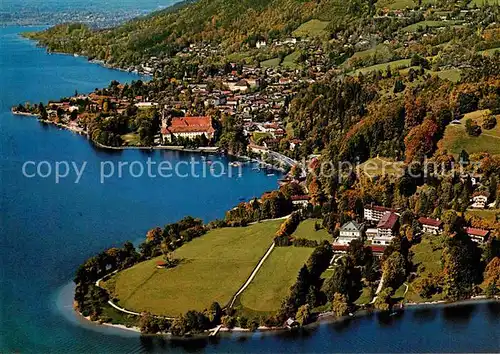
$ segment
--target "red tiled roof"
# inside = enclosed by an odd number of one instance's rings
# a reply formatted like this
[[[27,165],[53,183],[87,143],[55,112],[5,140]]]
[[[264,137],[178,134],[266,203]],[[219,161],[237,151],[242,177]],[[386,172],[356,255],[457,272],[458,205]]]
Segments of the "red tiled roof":
[[[386,246],[382,245],[371,245],[368,247],[370,247],[373,253],[383,253],[385,250]]]
[[[430,218],[420,217],[418,220],[418,222],[424,225],[427,225],[435,227],[441,227],[443,223],[439,220]]]
[[[388,229],[393,229],[399,217],[395,213],[391,212],[388,212],[383,215],[379,222],[377,226],[377,228]]]
[[[397,210],[381,206],[373,205],[375,206],[369,206],[368,209],[370,209],[382,212],[388,211],[390,212],[394,212]]]
[[[215,131],[212,125],[212,118],[208,116],[202,117],[175,117],[171,119],[171,124],[166,128],[162,129],[162,134],[173,133],[203,132],[210,133],[214,133]]]
[[[300,195],[296,196],[291,196],[291,200],[294,201],[309,200],[310,198],[310,196],[306,195]]]
[[[471,235],[485,237],[489,234],[489,230],[479,229],[477,228],[467,227],[465,230],[468,235]]]
[[[348,247],[348,245],[334,244],[333,245],[333,250],[336,251],[347,251]]]

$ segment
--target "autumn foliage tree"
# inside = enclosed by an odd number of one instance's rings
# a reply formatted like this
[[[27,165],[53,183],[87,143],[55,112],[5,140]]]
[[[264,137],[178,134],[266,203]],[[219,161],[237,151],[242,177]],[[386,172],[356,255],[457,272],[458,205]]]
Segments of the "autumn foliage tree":
[[[435,148],[437,140],[437,135],[439,128],[434,119],[432,118],[426,118],[423,123],[412,128],[404,139],[406,151],[405,152],[406,159],[404,160],[408,163],[416,159],[420,160],[432,153]]]

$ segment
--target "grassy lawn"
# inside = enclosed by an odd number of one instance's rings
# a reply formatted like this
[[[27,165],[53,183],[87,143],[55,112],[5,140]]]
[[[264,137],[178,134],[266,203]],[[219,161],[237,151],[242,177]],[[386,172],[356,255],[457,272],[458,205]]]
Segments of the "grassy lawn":
[[[375,55],[373,54],[377,54],[378,58],[379,56],[381,57],[385,55],[390,54],[390,49],[387,45],[383,44],[378,44],[378,45],[372,48],[362,51],[356,52],[352,55],[350,59],[361,58],[361,59],[369,57]]]
[[[128,327],[137,326],[138,324],[139,318],[136,316],[123,313],[106,304],[103,308],[102,313],[103,317],[108,317],[111,324],[119,324],[124,325]]]
[[[318,222],[321,226],[322,220],[320,219],[306,219],[300,223],[296,230],[292,235],[293,237],[298,238],[302,238],[311,240],[315,240],[319,242],[324,241],[322,240],[332,241],[332,235],[329,234],[326,229],[322,228],[316,231],[315,228],[315,223]]]
[[[117,297],[121,306],[134,311],[147,311],[161,315],[176,316],[189,310],[202,310],[210,306],[213,301],[217,301],[224,307],[245,281],[272,242],[275,233],[283,221],[278,220],[255,224],[244,228],[224,228],[211,231],[207,234],[186,244],[174,252],[176,258],[182,260],[179,265],[171,269],[157,269],[155,263],[160,257],[138,264],[117,274],[111,281],[110,285],[114,285],[113,295]]]
[[[442,79],[446,79],[453,82],[457,82],[460,80],[461,76],[461,71],[458,69],[448,69],[450,70],[435,71],[431,71],[430,73],[437,76]]]
[[[496,52],[500,52],[500,48],[491,48],[493,49],[489,49],[477,52],[483,55],[492,55]]]
[[[479,111],[468,113],[461,120],[461,124],[447,126],[445,132],[444,136],[441,142],[443,148],[447,149],[452,154],[458,155],[463,148],[470,154],[472,153],[487,152],[491,154],[500,154],[500,124],[490,130],[483,130],[481,135],[478,137],[472,137],[467,134],[465,130],[465,121],[468,119],[474,119],[480,126],[482,123],[482,117],[488,111],[484,110],[479,110]]]
[[[487,5],[499,5],[500,3],[500,1],[498,0],[472,0],[468,5],[469,7],[473,7],[475,4],[477,7],[481,7]]]
[[[260,143],[262,139],[268,138],[272,138],[272,134],[271,133],[263,132],[253,132],[252,136],[254,141],[258,144]]]
[[[418,272],[419,276],[424,276],[430,273],[436,274],[440,272],[442,268],[441,261],[442,249],[440,246],[440,236],[437,236],[429,234],[424,234],[420,243],[412,246],[411,249],[413,251],[414,255],[412,260],[413,264],[417,266],[419,271]]]
[[[265,312],[273,312],[278,310],[284,297],[288,296],[289,288],[295,283],[300,268],[304,265],[314,249],[302,247],[276,247],[267,259],[248,288],[241,294],[240,303],[243,307],[252,311]]]
[[[496,216],[499,212],[500,214],[500,209],[483,209],[485,210],[477,209],[471,209],[466,211],[466,215],[469,216],[474,216],[479,217],[483,219],[491,221],[495,221],[496,220]]]
[[[280,58],[276,57],[278,58],[275,58],[263,61],[260,63],[261,67],[265,68],[274,67],[278,67],[280,63]]]
[[[331,277],[334,271],[334,270],[329,268],[327,269],[321,274],[321,278],[326,280],[327,279]]]
[[[424,299],[420,297],[413,287],[414,281],[420,277],[424,277],[431,273],[436,275],[442,270],[441,257],[442,253],[441,242],[442,242],[440,236],[428,234],[424,234],[420,243],[412,246],[411,250],[413,253],[412,263],[417,266],[417,278],[411,283],[407,283],[409,287],[405,297],[405,300],[412,302],[425,302],[442,300],[443,296],[442,294],[437,294],[428,299]],[[406,287],[403,285],[395,291],[394,298],[402,298]]]
[[[296,62],[300,55],[300,51],[295,51],[285,57],[281,65],[288,68],[293,69],[298,68],[301,66],[300,65],[296,63]]]
[[[376,7],[382,9],[387,8],[391,10],[404,9],[407,7],[412,8],[414,8],[416,4],[413,0],[380,0],[376,2]]]
[[[122,140],[127,144],[125,145],[134,146],[140,145],[139,135],[136,133],[130,133],[121,136]]]
[[[402,31],[407,32],[414,32],[421,28],[423,29],[427,27],[432,28],[444,27],[449,26],[454,26],[462,24],[462,21],[456,20],[451,20],[447,21],[441,20],[443,21],[421,21],[403,28],[402,27]]]
[[[299,26],[292,34],[296,37],[316,37],[323,36],[328,33],[325,30],[329,23],[329,22],[317,20],[318,19],[313,19]]]
[[[370,303],[373,297],[372,296],[372,291],[369,287],[363,286],[362,291],[358,299],[353,302],[357,305],[362,305]]]
[[[349,75],[353,75],[364,74],[374,71],[380,70],[380,71],[385,73],[388,66],[390,67],[391,71],[394,70],[403,69],[409,67],[410,65],[411,60],[409,59],[400,59],[402,60],[398,60],[380,64],[370,66],[358,69],[349,74]]]
[[[387,160],[383,158],[377,157],[368,160],[358,166],[358,172],[363,173],[371,178],[378,176],[385,175],[400,175],[402,172],[403,162],[393,161]]]

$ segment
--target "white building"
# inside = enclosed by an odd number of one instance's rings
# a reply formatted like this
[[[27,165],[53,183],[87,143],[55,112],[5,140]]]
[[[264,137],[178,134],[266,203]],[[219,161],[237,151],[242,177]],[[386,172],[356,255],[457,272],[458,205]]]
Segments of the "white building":
[[[298,196],[293,196],[291,197],[292,203],[295,206],[304,208],[308,205],[310,200],[310,196],[306,195],[302,195]]]
[[[372,204],[371,205],[365,206],[364,209],[364,220],[371,222],[378,223],[382,217],[386,212],[390,212],[394,213],[396,211],[393,209],[381,206],[377,206]]]
[[[430,233],[436,235],[441,234],[443,225],[442,221],[436,219],[421,217],[417,220],[421,225],[424,233]]]
[[[352,240],[358,239],[362,239],[363,235],[364,226],[363,224],[359,224],[355,221],[349,221],[343,225],[340,229],[339,237],[337,239],[336,243],[339,244],[346,245],[350,244]]]
[[[477,194],[472,197],[472,202],[473,202],[471,206],[472,208],[483,209],[484,209],[487,203],[488,197],[487,195],[483,194]]]

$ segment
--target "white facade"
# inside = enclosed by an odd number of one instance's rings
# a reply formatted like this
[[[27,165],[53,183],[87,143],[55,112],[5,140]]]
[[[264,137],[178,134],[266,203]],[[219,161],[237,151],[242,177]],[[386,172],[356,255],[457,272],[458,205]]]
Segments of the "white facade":
[[[354,221],[350,221],[343,225],[340,230],[339,236],[336,242],[338,244],[346,245],[350,244],[352,240],[358,239],[362,239],[364,226],[359,224]]]
[[[486,205],[487,201],[488,198],[484,195],[477,195],[472,198],[473,203],[471,204],[472,208],[484,209]]]

